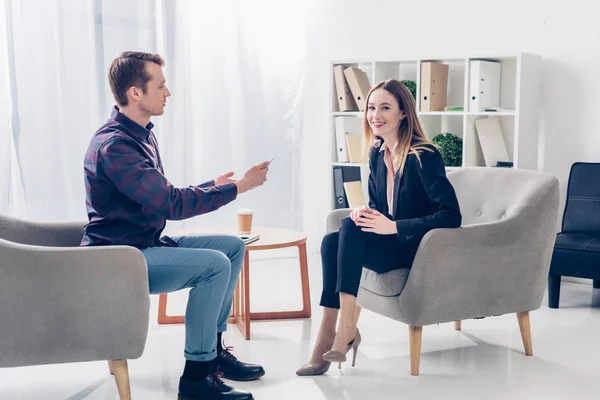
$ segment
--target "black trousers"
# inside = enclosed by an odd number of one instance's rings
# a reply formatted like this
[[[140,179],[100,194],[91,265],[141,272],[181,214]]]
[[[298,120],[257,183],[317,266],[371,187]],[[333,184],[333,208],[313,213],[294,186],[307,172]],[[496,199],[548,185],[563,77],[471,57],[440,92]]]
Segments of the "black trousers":
[[[396,235],[382,235],[363,231],[348,217],[342,221],[342,225],[339,231],[327,234],[323,239],[321,247],[321,252],[323,276],[323,288],[320,305],[326,307],[340,309],[339,292],[350,294],[356,296],[358,292],[363,267],[378,273],[382,273],[401,268],[410,268],[414,259],[418,245],[403,245],[399,243]]]

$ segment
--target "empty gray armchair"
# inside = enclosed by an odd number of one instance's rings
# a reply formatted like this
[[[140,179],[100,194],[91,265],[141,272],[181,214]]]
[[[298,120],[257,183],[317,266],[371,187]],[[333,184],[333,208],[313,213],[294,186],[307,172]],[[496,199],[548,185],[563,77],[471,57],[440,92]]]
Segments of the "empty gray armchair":
[[[150,304],[146,262],[141,252],[136,248],[124,246],[78,247],[83,233],[83,223],[35,223],[0,215],[0,367],[11,367],[87,361],[108,360],[110,371],[115,377],[121,399],[130,399],[127,359],[140,358],[146,342]]]
[[[460,320],[512,313],[517,313],[526,354],[532,355],[529,312],[541,306],[555,239],[559,190],[558,180],[550,175],[533,171],[498,168],[467,167],[449,171],[448,177],[456,191],[463,219],[463,226],[455,229],[435,229],[428,232],[422,240],[411,269],[401,269],[382,274],[364,269],[356,305],[409,325],[409,334],[412,375],[418,375],[419,368],[422,326],[454,321],[456,329],[460,329]],[[350,209],[332,211],[328,219],[328,227],[330,231],[339,229],[341,220],[349,214]]]

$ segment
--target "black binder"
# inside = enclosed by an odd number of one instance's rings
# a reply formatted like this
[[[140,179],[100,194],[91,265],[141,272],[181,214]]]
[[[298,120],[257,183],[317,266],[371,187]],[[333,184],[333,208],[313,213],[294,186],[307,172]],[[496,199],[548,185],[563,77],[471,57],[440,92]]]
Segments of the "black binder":
[[[333,171],[334,177],[333,175],[334,183],[334,188],[335,208],[338,209],[343,208],[347,208],[348,206],[347,200],[345,194],[343,184],[343,176],[341,167],[334,167]]]
[[[343,184],[344,182],[361,181],[361,171],[360,167],[356,166],[334,166],[333,171],[334,195],[335,205],[335,209],[348,208],[348,204]]]

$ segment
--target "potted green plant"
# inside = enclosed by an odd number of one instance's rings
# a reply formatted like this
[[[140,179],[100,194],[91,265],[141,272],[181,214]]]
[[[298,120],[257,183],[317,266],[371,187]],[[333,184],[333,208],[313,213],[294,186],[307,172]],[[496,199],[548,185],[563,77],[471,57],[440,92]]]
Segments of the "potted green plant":
[[[462,138],[448,132],[437,134],[432,140],[433,144],[437,146],[442,156],[445,166],[452,167],[458,167],[462,166]]]
[[[416,101],[416,82],[412,80],[401,80],[400,82],[409,89],[409,90]]]

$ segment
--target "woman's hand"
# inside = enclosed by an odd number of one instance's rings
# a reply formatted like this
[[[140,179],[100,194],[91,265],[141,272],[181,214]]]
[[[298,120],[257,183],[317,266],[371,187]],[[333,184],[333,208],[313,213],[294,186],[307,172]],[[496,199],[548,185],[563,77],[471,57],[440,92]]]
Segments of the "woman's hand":
[[[371,213],[375,210],[373,210],[366,206],[361,206],[361,207],[354,209],[353,210],[350,215],[351,220],[356,223],[357,222],[357,218],[362,214],[360,213]]]
[[[375,210],[370,209],[369,208],[370,212],[361,212],[355,221],[356,225],[360,227],[362,231],[385,235],[397,234],[397,227],[395,221],[390,220],[385,216],[379,212]]]

